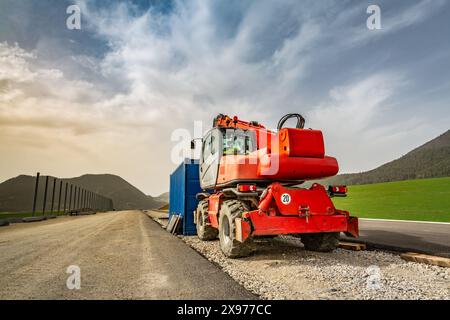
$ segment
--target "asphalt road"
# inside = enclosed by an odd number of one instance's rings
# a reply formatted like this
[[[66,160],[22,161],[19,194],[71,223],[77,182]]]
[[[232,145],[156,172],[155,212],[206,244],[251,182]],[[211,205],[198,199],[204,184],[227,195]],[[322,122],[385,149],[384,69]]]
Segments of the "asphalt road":
[[[205,259],[179,239],[169,234],[147,216],[139,211],[101,213],[93,216],[65,217],[50,221],[31,224],[18,224],[0,229],[0,299],[252,299],[256,298],[214,265]],[[81,274],[81,288],[77,290],[68,290],[66,283],[70,274],[66,273],[67,268],[72,265],[79,266]]]
[[[438,223],[420,222],[359,219],[360,235],[359,239],[375,247],[378,247],[396,250],[409,251],[432,254],[446,257],[450,257],[450,223]]]

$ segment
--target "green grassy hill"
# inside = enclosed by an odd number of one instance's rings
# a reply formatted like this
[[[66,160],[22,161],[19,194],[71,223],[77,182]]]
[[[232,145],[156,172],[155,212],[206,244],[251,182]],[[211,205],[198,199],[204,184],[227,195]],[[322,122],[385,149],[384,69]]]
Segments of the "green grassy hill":
[[[348,197],[344,198],[332,198],[337,208],[350,211],[351,215],[363,218],[373,218],[407,220],[428,221],[450,222],[450,177],[445,178],[423,179],[384,183],[364,185],[359,185],[349,186]]]
[[[447,132],[415,149],[398,159],[385,164],[379,167],[369,171],[360,173],[343,174],[330,178],[318,182],[325,184],[336,184],[357,185],[377,183],[408,180],[428,178],[450,177],[450,129]]]

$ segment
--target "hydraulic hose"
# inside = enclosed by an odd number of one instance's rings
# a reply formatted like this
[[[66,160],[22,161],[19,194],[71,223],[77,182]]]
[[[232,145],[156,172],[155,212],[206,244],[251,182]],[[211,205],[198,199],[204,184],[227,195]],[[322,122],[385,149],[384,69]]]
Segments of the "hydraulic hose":
[[[280,131],[283,127],[287,120],[291,119],[292,118],[297,118],[297,123],[296,128],[301,129],[303,129],[305,124],[305,119],[299,114],[295,113],[291,113],[282,117],[279,121],[277,126],[277,130]]]

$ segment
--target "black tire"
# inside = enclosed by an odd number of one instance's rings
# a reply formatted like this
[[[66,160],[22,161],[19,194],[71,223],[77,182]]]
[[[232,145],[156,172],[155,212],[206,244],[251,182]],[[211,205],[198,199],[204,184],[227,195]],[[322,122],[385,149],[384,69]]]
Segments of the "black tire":
[[[196,224],[197,234],[200,240],[204,241],[208,241],[215,240],[217,237],[219,232],[216,228],[212,227],[209,223],[208,216],[208,200],[203,200],[199,202],[197,209],[197,213],[196,215],[197,219]]]
[[[301,240],[304,245],[306,250],[312,251],[323,252],[330,252],[334,250],[338,247],[339,243],[339,239],[340,233],[315,233],[311,234],[301,234]]]
[[[220,212],[219,221],[219,232],[220,246],[223,253],[226,257],[233,258],[247,257],[252,251],[250,246],[251,240],[249,239],[243,243],[237,240],[236,241],[235,226],[235,219],[242,217],[242,215],[246,210],[244,206],[240,201],[236,200],[228,200],[223,202]]]

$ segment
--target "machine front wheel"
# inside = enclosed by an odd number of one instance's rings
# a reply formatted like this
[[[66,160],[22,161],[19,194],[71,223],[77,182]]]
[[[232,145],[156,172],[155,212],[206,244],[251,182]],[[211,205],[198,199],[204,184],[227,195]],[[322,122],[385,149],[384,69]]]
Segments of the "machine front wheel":
[[[236,258],[248,256],[251,252],[250,241],[249,239],[243,243],[237,240],[235,230],[236,230],[235,219],[240,218],[245,211],[245,208],[241,202],[237,200],[229,200],[223,202],[220,212],[219,223],[219,233],[220,245],[221,249],[225,256],[232,258]]]
[[[311,234],[304,234],[300,235],[302,243],[303,243],[306,250],[321,252],[330,252],[336,249],[339,245],[339,233],[313,233]]]
[[[205,241],[215,240],[218,234],[218,230],[210,225],[208,221],[208,200],[202,200],[198,205],[197,209],[197,213],[196,215],[197,219],[196,224],[197,234],[200,240]]]

